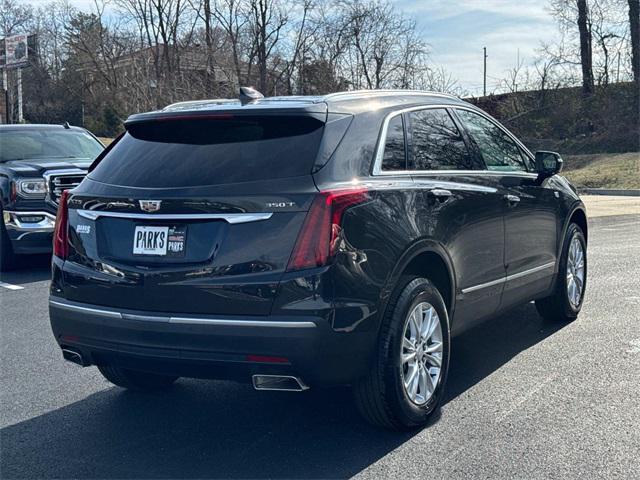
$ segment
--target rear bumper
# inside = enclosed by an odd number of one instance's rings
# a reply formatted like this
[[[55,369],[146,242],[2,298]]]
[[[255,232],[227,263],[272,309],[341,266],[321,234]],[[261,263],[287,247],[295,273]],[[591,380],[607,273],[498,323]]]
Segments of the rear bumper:
[[[11,241],[14,252],[18,254],[47,253],[51,252],[52,248],[52,238],[55,222],[55,215],[49,212],[43,211],[3,211],[4,221],[7,233]]]
[[[59,346],[80,352],[85,362],[91,364],[115,364],[130,368],[159,373],[190,377],[230,379],[249,382],[253,374],[297,375],[309,386],[347,384],[366,373],[375,336],[372,332],[335,332],[325,318],[290,316],[275,317],[271,316],[261,317],[182,315],[116,309],[68,301],[60,297],[51,296],[49,306],[52,329]]]

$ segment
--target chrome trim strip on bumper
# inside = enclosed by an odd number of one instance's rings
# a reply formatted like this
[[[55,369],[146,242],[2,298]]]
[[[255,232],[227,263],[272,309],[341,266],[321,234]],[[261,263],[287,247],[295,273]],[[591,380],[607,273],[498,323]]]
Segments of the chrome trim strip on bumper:
[[[549,263],[524,271],[509,275],[496,280],[466,288],[461,290],[461,293],[464,294],[470,293],[479,290],[511,281],[549,268],[555,267],[556,262],[549,262]]]
[[[270,219],[273,214],[272,212],[252,213],[220,214],[152,214],[134,213],[105,211],[83,210],[76,210],[79,216],[83,217],[90,220],[95,220],[101,217],[124,218],[129,219],[152,220],[224,220],[231,224],[238,224]]]
[[[55,215],[44,211],[3,211],[5,226],[9,229],[16,231],[29,233],[40,232],[53,232],[55,223]],[[38,222],[24,222],[19,218],[28,216],[40,216],[45,218]]]
[[[316,324],[311,321],[287,321],[228,319],[193,317],[167,316],[128,314],[116,311],[77,305],[54,300],[49,300],[49,304],[65,310],[81,313],[90,313],[101,317],[128,320],[146,321],[177,324],[192,324],[222,326],[257,327],[280,328],[316,328]]]
[[[77,312],[82,313],[90,313],[101,317],[123,319],[122,314],[118,312],[93,308],[85,307],[77,305],[74,305],[52,300],[50,300],[48,304],[53,305],[65,310]]]
[[[169,323],[186,324],[200,324],[213,325],[232,326],[255,327],[288,328],[315,328],[316,324],[309,321],[294,321],[290,322],[284,321],[276,321],[244,320],[217,319],[207,318],[176,317],[169,317]]]

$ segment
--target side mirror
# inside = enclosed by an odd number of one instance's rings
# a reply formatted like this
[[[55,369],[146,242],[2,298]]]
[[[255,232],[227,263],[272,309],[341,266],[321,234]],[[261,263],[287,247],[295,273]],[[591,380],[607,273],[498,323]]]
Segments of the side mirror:
[[[558,153],[549,151],[537,151],[535,154],[535,161],[537,174],[547,177],[561,172],[563,167],[563,160]]]

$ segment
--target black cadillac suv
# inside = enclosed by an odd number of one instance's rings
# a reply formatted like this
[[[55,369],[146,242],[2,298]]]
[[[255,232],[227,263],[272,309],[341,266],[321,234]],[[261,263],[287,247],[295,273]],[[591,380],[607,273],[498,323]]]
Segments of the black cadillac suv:
[[[352,385],[358,407],[370,422],[393,429],[422,426],[441,400],[447,376],[451,336],[510,307],[534,300],[541,316],[566,322],[578,316],[585,292],[587,223],[584,205],[569,182],[561,176],[562,158],[551,152],[530,153],[512,134],[478,108],[449,95],[404,91],[366,91],[311,97],[258,98],[248,101],[177,104],[160,111],[130,116],[125,133],[96,160],[84,181],[61,199],[55,234],[50,309],[52,329],[66,359],[84,366],[95,365],[113,384],[137,390],[166,388],[180,376],[251,381],[257,390],[298,390],[331,385]]]

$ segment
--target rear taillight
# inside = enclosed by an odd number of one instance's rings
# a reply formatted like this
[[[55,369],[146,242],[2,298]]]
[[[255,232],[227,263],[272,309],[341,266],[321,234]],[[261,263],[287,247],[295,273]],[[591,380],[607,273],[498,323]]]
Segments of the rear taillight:
[[[368,191],[364,188],[355,188],[351,189],[321,192],[314,200],[307,214],[292,254],[288,264],[287,271],[299,270],[326,265],[334,256],[338,249],[341,236],[343,214],[348,208],[366,201],[370,198]]]
[[[68,191],[64,190],[60,196],[55,225],[53,239],[53,254],[62,259],[67,259],[69,249],[68,244]]]

